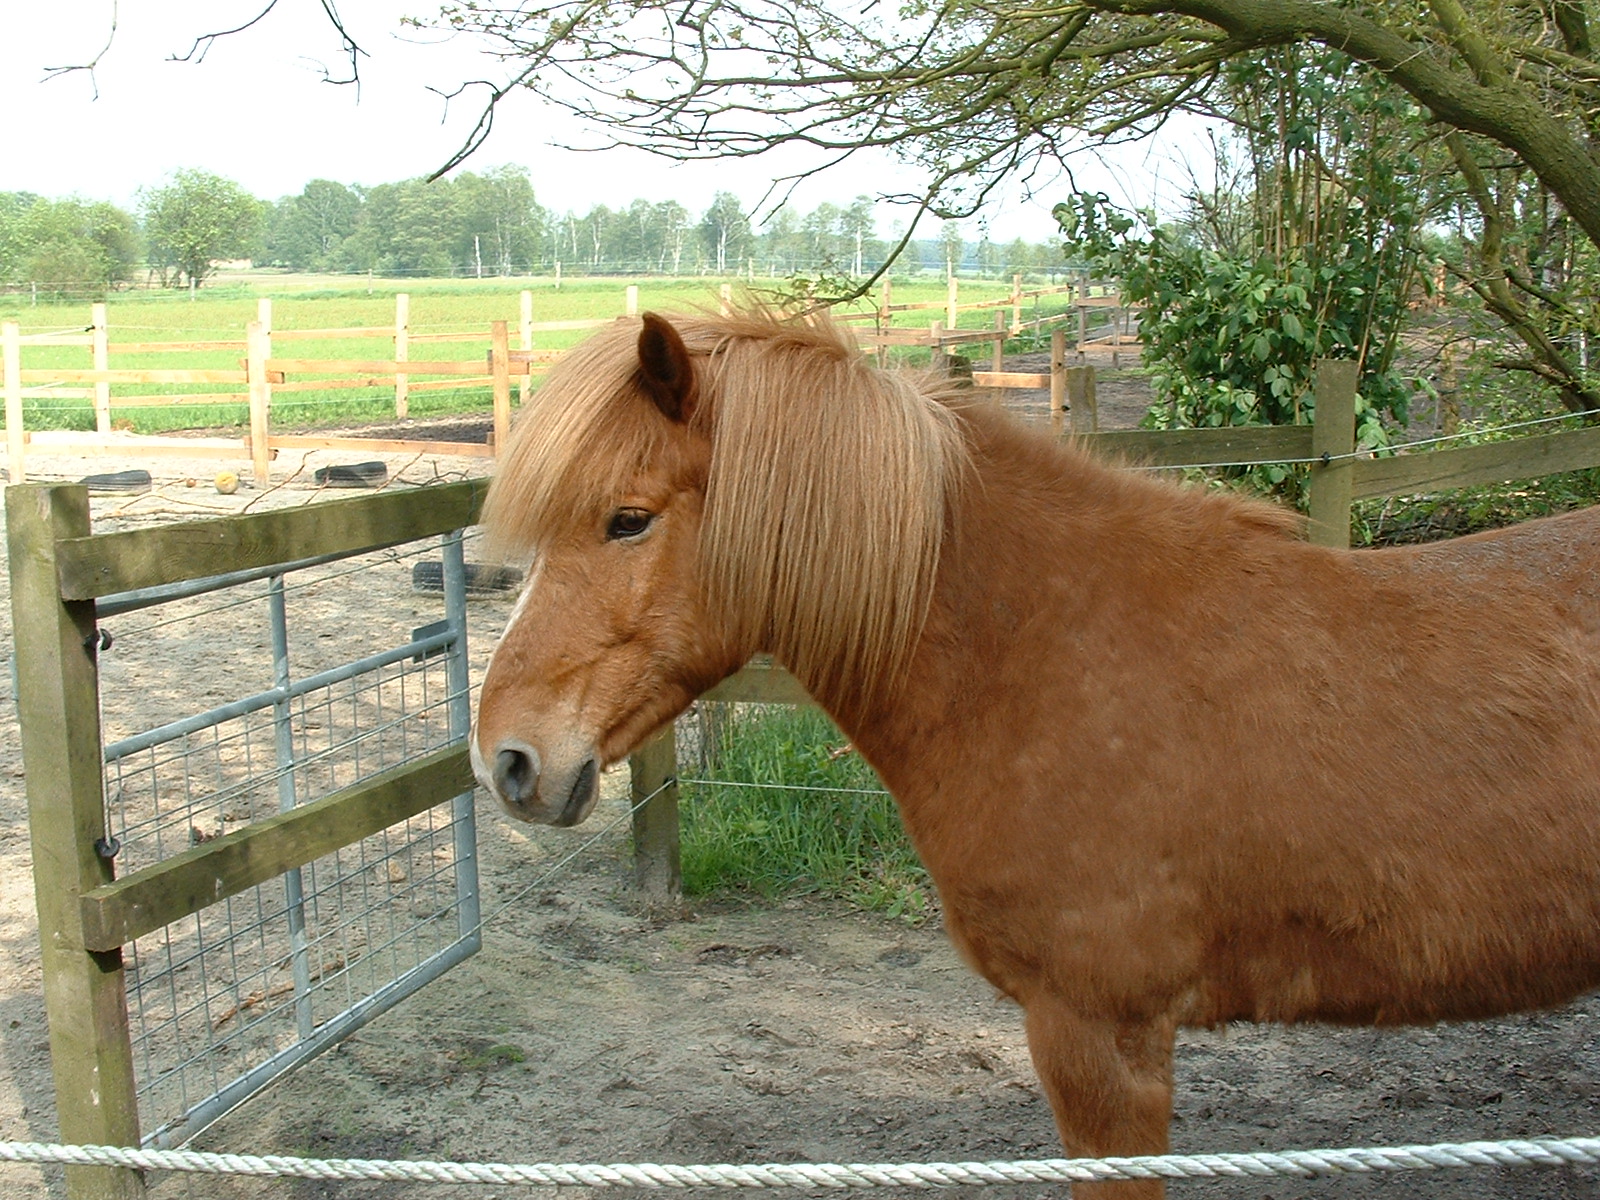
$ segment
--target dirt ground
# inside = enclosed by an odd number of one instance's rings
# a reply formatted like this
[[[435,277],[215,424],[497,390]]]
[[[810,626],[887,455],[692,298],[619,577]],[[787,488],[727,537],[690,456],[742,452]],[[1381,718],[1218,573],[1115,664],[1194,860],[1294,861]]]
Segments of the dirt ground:
[[[479,804],[485,947],[472,959],[204,1133],[197,1148],[244,1152],[515,1161],[688,1162],[953,1160],[1046,1157],[1061,1153],[1023,1043],[1020,1014],[960,965],[936,925],[916,927],[807,900],[768,905],[699,904],[677,921],[642,915],[630,892],[624,822],[580,851],[597,828],[621,814],[625,777],[614,772],[602,810],[578,831],[529,829]],[[1490,1023],[1399,1031],[1241,1027],[1182,1035],[1177,1068],[1174,1149],[1193,1153],[1600,1134],[1600,999],[1565,1010]],[[0,1140],[53,1140],[55,1121],[39,975],[24,791],[10,690],[0,694],[0,924],[9,968],[0,974]],[[1600,1196],[1600,1170],[1479,1171],[1314,1181],[1175,1183],[1172,1194],[1210,1197],[1567,1198]],[[260,499],[250,488],[229,499],[183,479],[209,480],[215,464],[133,463],[156,471],[158,492],[131,507],[127,496],[95,499],[99,527],[200,514]],[[511,1196],[528,1190],[159,1177],[155,1197]],[[0,1195],[28,1199],[64,1195],[58,1172],[0,1164]],[[508,613],[508,599],[470,605],[476,671]],[[481,469],[471,463],[389,460],[417,479]],[[0,598],[0,655],[11,665],[9,593]],[[275,503],[315,500],[305,479],[281,487]],[[113,464],[44,463],[70,478]],[[1003,1197],[1052,1195],[1048,1188],[1009,1187]],[[414,604],[400,587],[373,603]],[[331,621],[334,638],[361,622]],[[552,875],[551,865],[576,850],[576,859]]]

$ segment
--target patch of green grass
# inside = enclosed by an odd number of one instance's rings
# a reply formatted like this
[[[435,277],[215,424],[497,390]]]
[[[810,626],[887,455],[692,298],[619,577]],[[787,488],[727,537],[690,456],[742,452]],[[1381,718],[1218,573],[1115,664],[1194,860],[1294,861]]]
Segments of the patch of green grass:
[[[926,919],[935,906],[933,889],[902,827],[896,807],[872,771],[825,716],[815,710],[739,705],[724,726],[703,777],[717,782],[684,785],[682,864],[685,891],[692,896],[748,892],[770,899],[807,893],[843,899],[863,908],[912,921]]]
[[[463,1071],[477,1071],[488,1072],[526,1061],[526,1054],[521,1048],[508,1044],[498,1044],[467,1053],[461,1060],[460,1065]]]

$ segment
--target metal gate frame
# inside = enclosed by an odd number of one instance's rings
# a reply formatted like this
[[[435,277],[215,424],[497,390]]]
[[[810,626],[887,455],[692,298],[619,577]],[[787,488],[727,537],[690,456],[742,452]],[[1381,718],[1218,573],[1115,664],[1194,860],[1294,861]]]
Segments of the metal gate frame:
[[[250,515],[91,535],[87,491],[80,485],[16,485],[6,491],[18,695],[50,1042],[61,1138],[69,1142],[138,1146],[141,1140],[122,948],[136,938],[282,875],[292,929],[300,909],[298,871],[308,863],[445,802],[451,803],[456,841],[458,937],[452,944],[319,1026],[301,1000],[310,990],[304,961],[295,963],[297,1042],[244,1073],[145,1140],[163,1147],[177,1144],[287,1070],[299,1065],[478,949],[476,849],[470,827],[472,777],[464,746],[468,720],[464,567],[460,531],[476,521],[486,481],[477,480]],[[99,701],[100,617],[261,578],[269,580],[277,677],[271,690],[109,747],[102,747]],[[116,879],[105,812],[104,761],[251,708],[273,710],[280,785],[279,813]],[[447,653],[450,744],[305,804],[294,802],[292,753],[284,722],[290,700],[335,675],[434,651]],[[432,537],[444,537],[445,628],[358,663],[297,682],[287,679],[281,576],[289,571]],[[71,1199],[143,1196],[142,1176],[123,1168],[68,1167],[67,1182]]]

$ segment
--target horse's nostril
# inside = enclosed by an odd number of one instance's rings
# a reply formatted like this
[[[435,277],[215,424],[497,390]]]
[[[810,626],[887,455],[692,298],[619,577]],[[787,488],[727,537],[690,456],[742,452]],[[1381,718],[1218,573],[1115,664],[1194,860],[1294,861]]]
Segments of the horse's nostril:
[[[494,770],[494,781],[503,796],[510,801],[523,803],[532,797],[536,788],[538,776],[537,764],[527,752],[511,748],[503,748],[497,754]]]

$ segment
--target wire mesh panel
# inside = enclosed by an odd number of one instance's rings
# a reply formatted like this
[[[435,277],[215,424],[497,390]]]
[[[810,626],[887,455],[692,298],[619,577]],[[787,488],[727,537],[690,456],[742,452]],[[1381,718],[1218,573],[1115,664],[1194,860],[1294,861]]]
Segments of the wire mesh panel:
[[[444,538],[443,597],[419,596],[410,589],[414,560],[439,548],[423,544],[295,570],[134,611],[114,597],[101,603],[102,627],[116,636],[100,659],[107,823],[121,876],[360,782],[465,738],[468,722],[464,567],[460,534]],[[128,1006],[144,1142],[175,1146],[280,1074],[312,1056],[477,949],[479,914],[471,796],[467,793],[135,940],[126,950]]]

